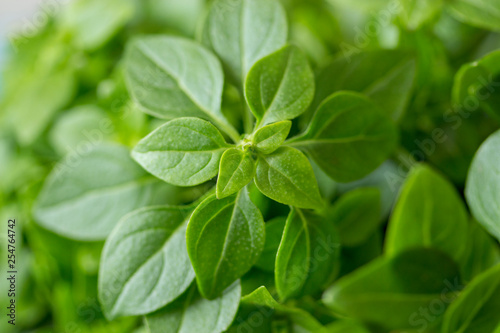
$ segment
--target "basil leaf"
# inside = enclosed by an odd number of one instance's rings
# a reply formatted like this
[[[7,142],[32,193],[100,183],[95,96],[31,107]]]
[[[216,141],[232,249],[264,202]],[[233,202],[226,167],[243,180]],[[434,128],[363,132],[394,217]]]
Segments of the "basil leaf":
[[[412,170],[403,186],[389,223],[386,236],[385,249],[388,254],[396,254],[406,249],[419,246],[424,247],[433,247],[441,250],[459,262],[463,262],[467,250],[468,218],[464,204],[451,183],[430,168],[424,165],[419,165]]]
[[[69,3],[64,9],[61,22],[63,26],[71,32],[74,42],[79,47],[88,50],[95,50],[105,43],[125,25],[133,15],[136,8],[133,0],[112,0],[104,2],[99,0],[77,0]]]
[[[230,147],[215,126],[204,120],[197,118],[179,118],[170,121],[161,126],[139,142],[132,152],[132,156],[141,166],[152,174],[168,183],[179,186],[190,186],[197,185],[209,180],[217,175],[221,157],[225,150]]]
[[[274,272],[276,257],[280,242],[282,238],[283,233],[286,222],[286,217],[281,216],[273,219],[269,221],[265,224],[266,230],[265,232],[266,236],[264,248],[255,266],[265,271]]]
[[[213,300],[208,300],[199,296],[195,288],[191,288],[187,293],[175,302],[162,309],[155,313],[151,314],[146,317],[146,323],[151,333],[188,333],[193,332],[220,333],[225,331],[229,327],[237,312],[241,294],[241,288],[238,280],[226,289],[221,296]]]
[[[413,328],[415,323],[425,319],[419,312],[420,308],[427,309],[433,301],[442,297],[450,298],[460,286],[458,267],[448,256],[438,250],[415,248],[399,254],[395,257],[381,257],[345,276],[340,279],[323,294],[323,302],[339,315],[351,317],[378,325],[387,330]],[[437,313],[435,322],[439,322]],[[444,301],[439,304],[445,307]]]
[[[195,276],[186,248],[185,232],[191,209],[183,207],[149,207],[138,210],[127,215],[119,222],[107,240],[102,255],[99,279],[99,297],[106,317],[112,319],[121,316],[140,315],[152,312],[168,304],[179,296],[189,287]]]
[[[214,195],[209,197],[200,204],[193,213],[189,222],[186,235],[188,252],[195,271],[199,290],[204,297],[210,299],[220,296],[223,290],[248,271],[257,260],[264,246],[265,236],[265,227],[261,213],[249,198],[247,190],[243,189],[238,194],[219,200]]]
[[[493,134],[481,145],[474,158],[468,174],[465,193],[467,201],[474,217],[480,222],[487,231],[500,241],[500,212],[498,203],[500,202],[500,191],[497,190],[500,188],[500,130]]]
[[[287,36],[287,29],[286,14],[279,1],[273,0],[215,0],[212,5],[205,23],[202,38],[204,44],[210,46],[222,60],[231,75],[239,82],[243,82],[248,72],[256,61],[284,46]]]
[[[291,119],[295,118],[304,112],[310,104],[314,96],[314,75],[303,52],[295,46],[287,46],[282,49],[261,59],[253,66],[249,72],[245,82],[245,97],[250,108],[257,120],[258,124],[263,125],[278,121]]]
[[[316,84],[316,95],[312,105],[315,109],[321,104],[323,100],[332,94],[341,90],[350,90],[362,93],[377,103],[385,114],[396,120],[401,118],[407,105],[413,89],[416,69],[415,60],[410,54],[401,51],[385,50],[365,52],[347,56],[343,54],[338,56],[318,73]]]
[[[255,184],[262,193],[268,197],[278,202],[302,208],[321,208],[323,204],[312,168],[306,156],[296,149],[289,147],[281,147],[270,155],[259,156],[256,173]]]
[[[452,15],[456,17],[459,20],[478,27],[490,30],[500,30],[500,0],[476,0],[472,1],[466,0],[455,0],[448,3],[448,8]]]
[[[239,140],[239,135],[236,131],[227,121],[221,111],[221,102],[223,87],[223,75],[221,66],[217,58],[203,47],[192,41],[178,37],[156,36],[149,36],[136,39],[128,44],[125,57],[125,71],[127,86],[132,98],[144,112],[163,119],[170,119],[180,117],[199,117],[211,120],[235,140]]]
[[[442,329],[441,333],[464,332],[462,333],[477,332],[497,332],[500,326],[500,316],[498,316],[500,305],[500,265],[496,265],[475,278],[463,291],[460,296],[447,310],[444,317]]]
[[[39,195],[33,211],[36,221],[44,227],[60,235],[74,239],[88,241],[105,239],[123,215],[141,207],[163,201],[163,197],[159,195],[160,185],[130,159],[128,150],[124,147],[118,146],[101,145],[94,148],[90,152],[75,159],[75,155],[70,155],[56,166],[46,181]]]
[[[241,299],[241,303],[248,304],[260,307],[267,307],[277,311],[278,314],[284,314],[290,317],[291,320],[303,328],[310,331],[317,331],[323,327],[312,315],[302,309],[289,306],[278,303],[271,295],[264,285],[263,285]]]
[[[345,194],[335,202],[330,215],[337,228],[342,244],[348,246],[355,246],[360,245],[366,241],[377,229],[382,221],[381,216],[381,204],[380,191],[375,188],[359,188]]]
[[[401,11],[400,16],[402,21],[406,26],[410,30],[415,30],[419,28],[423,25],[428,22],[439,14],[443,8],[443,0],[402,0],[401,3]]]
[[[221,159],[219,173],[216,190],[217,198],[221,199],[240,191],[245,186],[253,179],[255,172],[255,163],[252,157],[249,153],[238,148],[230,148],[224,152]]]
[[[395,149],[398,137],[397,129],[390,119],[386,116],[369,100],[362,95],[352,92],[339,92],[331,96],[322,103],[316,112],[305,134],[291,139],[289,145],[296,147],[308,153],[321,169],[334,179],[341,182],[348,182],[364,177],[374,170],[387,159],[390,153]]]
[[[337,320],[327,326],[324,331],[321,331],[321,333],[370,333],[370,331],[362,325],[359,323],[355,321],[347,319],[340,319],[342,320]]]
[[[267,125],[257,130],[253,136],[252,142],[258,152],[265,154],[269,154],[273,152],[281,146],[281,145],[286,139],[290,131],[292,123],[288,121],[281,121],[273,124]]]

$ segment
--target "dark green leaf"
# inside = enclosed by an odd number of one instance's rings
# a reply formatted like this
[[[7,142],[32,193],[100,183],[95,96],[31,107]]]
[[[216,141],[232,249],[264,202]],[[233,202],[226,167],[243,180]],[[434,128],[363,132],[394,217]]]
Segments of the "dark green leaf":
[[[238,194],[219,200],[214,195],[209,197],[200,204],[193,213],[188,226],[186,235],[188,252],[195,271],[198,285],[201,293],[205,298],[212,299],[219,297],[223,290],[248,271],[256,262],[264,246],[265,236],[265,227],[261,213],[248,196],[247,190],[243,189]]]
[[[282,238],[286,221],[286,217],[281,216],[275,218],[271,220],[266,223],[266,236],[265,245],[261,255],[256,263],[256,267],[269,272],[274,272],[276,257],[280,242]]]
[[[258,152],[265,154],[269,154],[273,152],[281,146],[281,145],[286,139],[290,131],[292,123],[288,121],[282,121],[265,126],[256,131],[256,132],[253,136],[252,142]]]
[[[255,163],[250,153],[237,148],[232,148],[225,151],[221,159],[219,171],[219,176],[216,189],[217,198],[221,199],[239,191],[253,179],[255,172]]]

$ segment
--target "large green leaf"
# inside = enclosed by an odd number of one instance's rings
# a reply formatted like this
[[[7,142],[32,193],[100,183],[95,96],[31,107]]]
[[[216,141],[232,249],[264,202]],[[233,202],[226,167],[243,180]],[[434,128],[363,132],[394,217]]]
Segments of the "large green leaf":
[[[398,135],[396,127],[390,119],[382,113],[378,107],[362,95],[354,92],[340,92],[334,94],[324,101],[317,110],[306,132],[302,135],[291,139],[289,145],[296,147],[308,153],[321,169],[334,179],[341,182],[347,182],[362,178],[377,168],[385,160],[396,147]]]
[[[237,281],[225,290],[221,296],[213,300],[208,300],[203,298],[198,294],[197,289],[193,287],[184,295],[175,302],[160,310],[147,316],[146,321],[150,333],[189,333],[193,332],[219,333],[224,332],[229,327],[235,316],[240,302],[241,293],[241,289],[239,281]]]
[[[249,72],[245,82],[245,96],[249,106],[260,125],[296,118],[305,111],[311,102],[314,96],[314,75],[308,63],[306,56],[296,46],[288,46],[260,60],[253,66]]]
[[[418,165],[410,173],[402,189],[390,220],[386,236],[385,249],[387,253],[392,255],[413,247],[431,247],[439,249],[459,262],[463,262],[467,248],[468,226],[468,218],[464,203],[451,183],[430,168],[424,165]]]
[[[399,254],[395,257],[381,257],[345,276],[340,279],[323,294],[323,302],[339,315],[346,316],[379,325],[389,331],[396,329],[409,329],[423,321],[428,325],[438,323],[439,312],[435,314],[433,323],[429,322],[418,309],[428,310],[432,303],[439,299],[439,306],[446,307],[447,303],[440,301],[442,297],[449,300],[460,286],[458,267],[448,256],[438,250],[415,248]]]
[[[222,155],[229,146],[215,126],[204,120],[197,118],[178,118],[168,122],[151,133],[137,144],[132,153],[133,158],[148,171],[157,177],[171,184],[182,186],[193,186],[207,181],[216,176],[219,170],[219,163]]]
[[[188,116],[205,118],[213,121],[234,140],[238,140],[239,135],[236,131],[227,121],[221,112],[221,102],[223,87],[223,72],[218,59],[205,48],[190,40],[178,37],[158,36],[149,36],[136,39],[128,44],[125,57],[125,71],[128,89],[134,100],[143,111],[159,118],[168,119]]]
[[[253,179],[255,172],[255,163],[250,153],[250,152],[237,148],[232,148],[225,151],[221,159],[219,173],[216,190],[217,198],[221,199],[239,191]]]
[[[369,97],[379,105],[385,114],[395,119],[400,119],[404,112],[412,92],[416,70],[415,59],[410,55],[404,52],[392,50],[383,50],[364,52],[349,56],[339,55],[319,72],[316,83],[316,96],[313,103],[315,109],[323,100],[333,93],[342,90],[353,90],[364,94]]]
[[[500,327],[500,265],[496,265],[475,278],[463,291],[460,296],[446,311],[443,323],[442,333],[456,333],[497,332]]]
[[[110,319],[120,316],[140,315],[152,312],[171,302],[183,293],[189,286],[194,279],[195,275],[187,253],[185,233],[187,224],[192,208],[178,207],[148,207],[136,211],[125,216],[118,224],[107,240],[102,255],[99,276],[99,297],[106,317]]]
[[[488,138],[480,147],[475,156],[469,171],[465,190],[466,198],[473,215],[483,226],[488,232],[500,240],[500,142],[500,131],[497,131]]]
[[[256,61],[284,46],[287,36],[287,25],[285,12],[278,0],[215,0],[212,5],[205,23],[202,38],[204,43],[212,48],[221,58],[231,75],[239,82],[243,82],[248,72]]]
[[[482,28],[490,30],[500,30],[500,0],[455,0],[448,3],[448,7],[451,13],[458,19],[466,23]]]
[[[193,213],[189,222],[186,235],[188,252],[195,271],[199,290],[205,298],[212,299],[220,296],[223,290],[248,271],[256,262],[264,246],[265,236],[265,228],[263,218],[260,212],[250,199],[247,190],[243,189],[236,195],[230,196],[220,200],[216,199],[215,195],[209,197],[200,204]]]
[[[143,206],[161,202],[163,198],[158,191],[161,185],[141,169],[130,157],[127,149],[120,146],[114,146],[102,145],[81,156],[70,155],[56,166],[46,181],[33,210],[36,221],[46,228],[60,235],[80,240],[101,240],[105,239],[123,215]]]

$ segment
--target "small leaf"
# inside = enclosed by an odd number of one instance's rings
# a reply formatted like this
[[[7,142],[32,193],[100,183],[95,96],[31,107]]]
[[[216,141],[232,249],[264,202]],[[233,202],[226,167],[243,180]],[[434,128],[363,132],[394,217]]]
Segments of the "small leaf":
[[[333,179],[342,182],[348,182],[356,180],[365,176],[377,168],[390,154],[395,149],[398,137],[397,129],[390,119],[381,112],[376,105],[362,95],[351,92],[340,92],[332,95],[323,102],[316,112],[305,134],[290,140],[289,144],[307,152],[314,161]]]
[[[202,38],[204,43],[212,48],[222,60],[231,75],[240,83],[244,81],[247,73],[256,61],[284,46],[287,38],[287,25],[285,12],[279,1],[273,0],[215,0],[212,5],[205,23]]]
[[[175,302],[160,310],[146,317],[146,322],[149,329],[150,333],[189,333],[193,332],[220,333],[226,331],[232,322],[237,312],[241,294],[241,289],[239,280],[225,290],[221,296],[213,300],[208,300],[199,296],[194,286],[188,292]]]
[[[122,216],[138,208],[160,202],[164,199],[159,193],[163,186],[150,177],[130,158],[128,150],[124,147],[111,145],[102,145],[92,149],[89,153],[74,159],[75,155],[70,155],[55,167],[43,186],[33,210],[36,221],[44,227],[60,235],[74,239],[89,241],[105,239]]]
[[[127,86],[132,98],[144,112],[163,119],[170,119],[180,117],[201,117],[212,121],[234,139],[238,139],[239,135],[236,131],[227,121],[221,112],[221,102],[223,87],[223,75],[221,66],[217,58],[205,48],[190,40],[178,37],[156,36],[137,38],[128,44],[125,57],[125,71]]]
[[[497,131],[488,138],[481,146],[477,152],[473,160],[468,174],[465,192],[466,198],[473,215],[491,235],[500,240],[500,208],[499,210],[500,197],[500,131]]]
[[[379,257],[368,264],[341,278],[323,294],[323,302],[339,315],[353,318],[378,325],[388,331],[414,328],[414,322],[426,319],[418,312],[420,308],[427,309],[437,299],[444,297],[450,300],[461,286],[458,268],[451,258],[438,250],[415,248],[399,254],[395,257]],[[435,313],[435,323],[439,322],[439,313]]]
[[[219,171],[219,176],[216,189],[217,198],[221,199],[240,191],[245,186],[253,179],[255,172],[255,163],[252,157],[249,153],[237,148],[230,148],[224,152],[221,159]]]
[[[365,188],[361,187],[347,193],[341,197],[335,202],[330,215],[338,230],[342,244],[348,246],[355,246],[360,245],[366,241],[377,229],[382,221],[381,216],[381,198],[380,191],[376,188]]]
[[[386,252],[392,255],[413,247],[434,247],[446,253],[458,262],[462,263],[466,255],[468,231],[468,217],[464,204],[451,183],[430,168],[424,165],[418,165],[410,173],[401,191],[389,223],[386,237],[385,248]]]
[[[215,126],[204,120],[197,118],[179,118],[168,122],[151,133],[137,144],[132,153],[132,157],[145,169],[157,177],[171,184],[179,186],[191,186],[200,184],[216,176],[219,169],[219,164],[222,154],[229,146]]]
[[[258,152],[265,154],[269,154],[273,152],[281,146],[281,145],[286,139],[290,131],[292,123],[288,121],[282,121],[265,126],[256,131],[256,133],[254,134],[252,142]]]
[[[282,216],[273,219],[265,223],[266,231],[266,238],[264,248],[256,264],[256,267],[269,272],[274,272],[276,257],[280,242],[282,238],[286,221],[286,217]]]
[[[449,333],[462,332],[466,333],[479,332],[497,332],[500,325],[500,318],[499,314],[500,304],[500,265],[497,265],[478,276],[466,287],[458,298],[451,305],[446,312],[444,317],[443,324],[442,333]]]
[[[310,104],[314,96],[314,75],[308,63],[306,56],[296,46],[288,46],[258,61],[251,69],[248,74],[245,84],[245,96],[248,104],[259,124],[266,124],[295,118],[304,112]]]
[[[261,213],[249,198],[247,191],[244,189],[237,194],[217,201],[215,195],[206,198],[196,209],[189,222],[186,235],[188,252],[195,271],[199,289],[204,298],[213,299],[219,296],[223,290],[244,274],[254,265],[263,249],[265,238],[265,227]]]
[[[242,298],[240,303],[252,305],[259,307],[267,307],[277,311],[278,314],[284,314],[290,317],[293,322],[299,325],[303,328],[310,331],[315,332],[323,327],[313,316],[304,310],[290,306],[284,305],[277,302],[268,291],[265,286],[262,286]]]
[[[189,287],[195,276],[187,253],[185,235],[187,222],[191,212],[191,208],[179,207],[155,207],[141,209],[125,216],[118,224],[107,240],[102,255],[99,279],[99,298],[107,318],[111,319],[121,316],[126,316],[147,314],[164,306],[178,297]]]
[[[255,184],[262,193],[272,199],[281,203],[302,208],[321,208],[323,204],[312,168],[306,156],[296,149],[289,147],[281,147],[270,155],[259,156],[255,180]]]

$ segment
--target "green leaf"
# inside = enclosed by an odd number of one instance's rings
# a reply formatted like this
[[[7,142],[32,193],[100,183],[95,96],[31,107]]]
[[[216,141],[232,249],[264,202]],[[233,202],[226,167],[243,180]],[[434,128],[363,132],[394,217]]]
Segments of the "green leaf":
[[[430,325],[419,311],[419,309],[428,309],[431,303],[442,298],[451,299],[456,289],[460,288],[458,268],[454,262],[448,256],[438,250],[415,248],[399,254],[395,257],[381,257],[340,279],[323,294],[323,302],[339,315],[349,317],[379,325],[389,331],[395,329],[415,328],[415,324],[425,320]],[[434,322],[438,322],[439,313],[436,313]],[[440,306],[446,307],[445,302],[439,302]]]
[[[288,121],[282,121],[265,126],[256,131],[252,138],[252,142],[258,152],[265,154],[269,154],[273,152],[281,146],[281,145],[286,139],[290,131],[292,123]]]
[[[496,82],[500,76],[500,51],[495,51],[488,54],[479,60],[462,66],[455,76],[452,93],[453,103],[463,106],[473,105],[477,104],[480,108],[498,121],[500,121],[500,112],[498,108],[500,101],[500,93],[497,88],[498,84]]]
[[[319,72],[316,82],[316,95],[312,105],[315,109],[331,94],[341,90],[350,90],[362,93],[377,103],[385,114],[396,120],[401,118],[407,106],[413,88],[416,71],[415,59],[407,53],[397,50],[381,50],[353,54],[341,54]]]
[[[385,244],[386,253],[393,255],[411,247],[431,247],[439,249],[461,263],[466,255],[468,231],[468,217],[464,204],[452,184],[439,174],[425,165],[417,165],[410,173],[402,189],[392,214],[388,227]]]
[[[203,42],[214,50],[222,60],[231,75],[239,82],[243,82],[248,72],[255,62],[267,55],[281,48],[285,44],[287,37],[287,29],[286,14],[279,1],[273,0],[215,0],[212,5],[205,23],[202,38]]]
[[[452,15],[456,17],[459,20],[471,25],[481,28],[491,30],[500,30],[500,0],[455,0],[448,3],[448,8]]]
[[[191,284],[194,279],[195,275],[187,253],[185,236],[186,228],[192,208],[180,207],[149,207],[138,210],[127,215],[119,222],[107,240],[102,255],[99,276],[99,296],[105,315],[109,320],[120,316],[143,315],[157,310],[171,302],[183,293]]]
[[[403,22],[409,30],[415,30],[419,28],[426,23],[427,23],[439,14],[442,10],[444,4],[442,0],[404,0],[400,2],[401,6],[401,11],[400,16]]]
[[[163,119],[170,119],[180,117],[200,117],[213,121],[234,140],[238,140],[239,135],[236,131],[227,121],[221,112],[221,102],[223,87],[223,73],[219,61],[213,54],[193,41],[179,37],[157,36],[137,38],[128,44],[125,57],[125,72],[128,89],[133,99],[144,112]]]
[[[275,265],[275,279],[277,292],[281,299],[286,299],[304,294],[308,295],[316,292],[328,282],[335,271],[338,257],[338,243],[333,224],[321,217],[293,208],[288,216],[282,239],[278,249]]]
[[[100,47],[121,29],[134,14],[135,8],[134,1],[128,0],[112,0],[108,1],[92,0],[77,0],[70,3],[65,7],[61,19],[63,27],[69,30],[72,36],[74,43],[79,47],[88,50],[94,50]]]
[[[364,188],[362,187],[349,192],[338,199],[334,204],[332,211],[329,215],[335,224],[339,233],[339,236],[342,244],[348,246],[355,246],[360,245],[366,241],[377,229],[382,221],[381,216],[381,198],[380,191],[376,188]]]
[[[226,289],[221,296],[213,300],[208,300],[203,298],[198,295],[196,288],[192,288],[184,295],[180,299],[155,313],[151,314],[146,317],[146,322],[149,329],[150,333],[174,333],[187,332],[219,333],[224,332],[229,327],[235,316],[240,302],[241,290],[239,281],[237,281]]]
[[[390,119],[382,113],[378,107],[362,95],[352,92],[340,92],[334,94],[324,101],[317,110],[305,134],[291,139],[289,145],[296,147],[308,153],[321,169],[334,179],[341,182],[354,181],[367,175],[374,170],[386,160],[395,148],[398,140],[397,129]]]
[[[500,130],[493,134],[484,142],[476,153],[468,173],[465,193],[468,204],[474,216],[490,234],[500,240],[500,211],[499,207],[500,197]]]
[[[497,332],[500,326],[500,318],[499,314],[500,306],[500,265],[496,265],[474,279],[463,291],[458,299],[454,301],[445,314],[441,333],[453,333],[458,332],[462,333],[485,332]]]
[[[278,314],[283,314],[289,316],[291,320],[305,329],[311,331],[315,331],[321,329],[323,326],[310,314],[302,309],[289,306],[278,303],[272,296],[266,288],[265,286],[261,286],[241,299],[241,303],[252,305],[259,307],[267,307],[277,311]]]
[[[212,299],[220,296],[223,290],[248,271],[256,262],[264,246],[265,236],[265,228],[263,219],[260,212],[250,199],[247,192],[245,188],[237,194],[218,201],[214,195],[209,197],[200,204],[193,213],[188,226],[186,235],[188,252],[195,271],[199,290],[205,298]]]
[[[240,191],[245,186],[253,179],[255,172],[255,162],[249,152],[236,148],[232,148],[225,151],[221,159],[219,171],[219,176],[216,189],[217,198],[221,199]]]
[[[256,267],[269,272],[274,272],[276,257],[280,242],[282,238],[283,233],[286,222],[286,217],[282,216],[273,219],[265,223],[266,230],[265,232],[266,236],[264,248],[256,264]]]
[[[370,333],[370,331],[361,324],[355,321],[347,319],[341,319],[335,321],[327,326],[324,330],[318,333]]]
[[[163,198],[158,191],[162,189],[157,182],[146,174],[129,156],[129,152],[125,147],[102,145],[93,149],[87,154],[80,156],[70,155],[56,166],[46,181],[39,195],[33,211],[36,221],[44,227],[60,235],[74,239],[88,241],[105,239],[123,215],[143,206],[161,202]]]
[[[161,126],[139,142],[132,152],[132,157],[145,169],[157,177],[171,184],[179,186],[191,186],[200,184],[216,176],[219,170],[219,163],[222,155],[229,146],[215,126],[204,120],[197,118],[179,118],[170,121]]]
[[[253,66],[249,72],[245,82],[245,97],[250,108],[257,120],[259,125],[263,125],[283,120],[287,120],[295,118],[304,112],[310,104],[314,96],[314,75],[309,65],[306,57],[300,49],[294,46],[287,46],[282,49],[261,59]]]
[[[258,160],[255,180],[255,184],[262,193],[272,199],[281,203],[302,208],[321,208],[323,204],[312,168],[306,156],[296,149],[289,147],[281,147],[270,155],[261,155]]]

